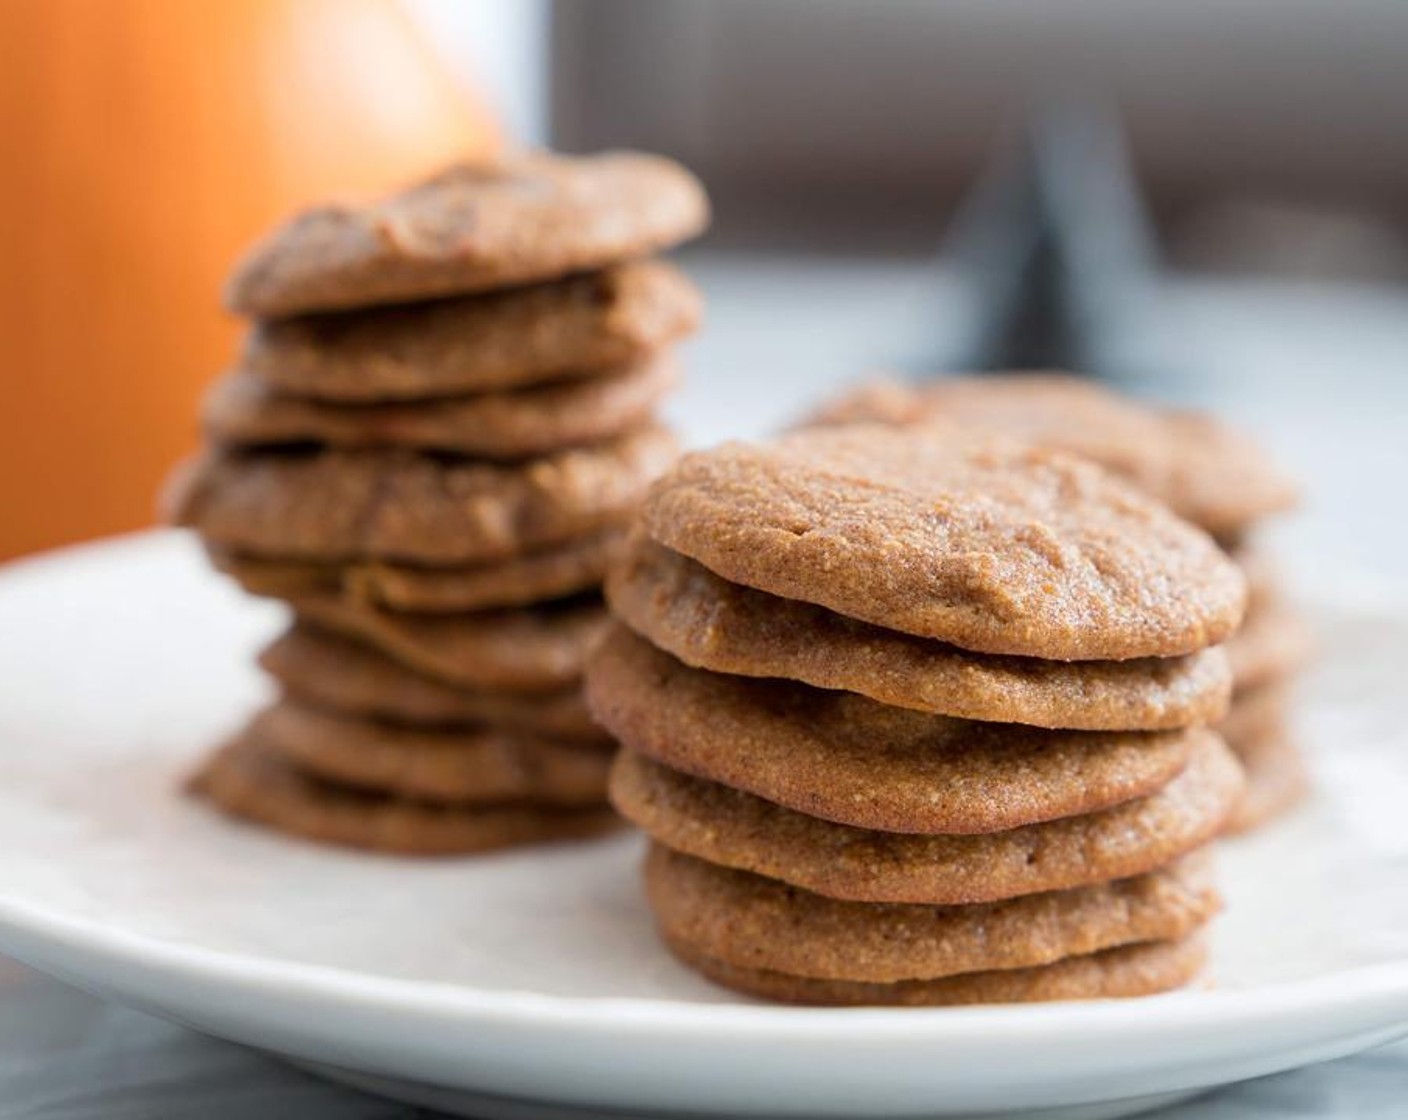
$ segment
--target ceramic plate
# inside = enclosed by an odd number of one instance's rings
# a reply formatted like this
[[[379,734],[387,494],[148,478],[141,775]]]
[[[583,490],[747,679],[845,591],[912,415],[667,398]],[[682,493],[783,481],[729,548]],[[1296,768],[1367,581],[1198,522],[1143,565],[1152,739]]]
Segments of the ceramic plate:
[[[1210,1087],[1349,1053],[1408,1033],[1408,688],[1408,609],[1340,603],[1317,606],[1323,657],[1304,688],[1303,737],[1313,753],[1319,794],[1297,817],[1225,850],[1224,875],[1230,907],[1215,936],[1216,988],[1135,1001],[943,1010],[810,1010],[757,1005],[712,987],[677,965],[656,945],[636,884],[636,837],[473,859],[420,862],[357,855],[286,840],[221,819],[176,794],[183,775],[265,692],[251,655],[281,622],[278,608],[246,599],[207,571],[192,542],[176,534],[148,534],[11,566],[0,574],[0,949],[83,987],[217,1035],[266,1049],[367,1088],[480,1116],[620,1115],[625,1111],[773,1116],[947,1116],[1030,1109],[1052,1116],[1116,1116]]]

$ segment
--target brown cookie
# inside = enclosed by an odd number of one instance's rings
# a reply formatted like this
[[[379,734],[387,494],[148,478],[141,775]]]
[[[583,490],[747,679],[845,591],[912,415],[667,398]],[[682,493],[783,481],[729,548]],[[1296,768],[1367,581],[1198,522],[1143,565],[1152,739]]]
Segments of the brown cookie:
[[[638,362],[696,329],[702,316],[702,297],[682,272],[660,261],[634,262],[548,284],[408,306],[371,309],[256,324],[248,336],[239,367],[287,394],[348,404],[461,396],[599,375],[599,371]]]
[[[1227,715],[1218,725],[1217,729],[1234,752],[1246,744],[1281,734],[1287,726],[1291,690],[1283,677],[1237,693]]]
[[[876,422],[905,426],[938,420],[956,423],[969,430],[981,429],[1090,459],[1126,479],[1188,519],[1217,534],[1236,533],[1252,522],[1295,505],[1298,491],[1251,439],[1208,415],[1167,409],[1125,398],[1086,379],[1061,374],[1037,373],[937,379],[916,386],[883,379],[855,389],[824,406],[808,423],[818,425]]]
[[[447,684],[466,689],[500,689],[512,692],[540,692],[562,688],[580,677],[587,655],[607,628],[609,617],[599,599],[588,597],[525,608],[437,615],[400,613],[354,604],[334,595],[311,594],[289,600],[297,619],[368,644],[405,666]]]
[[[206,435],[217,444],[240,446],[271,446],[311,443],[353,448],[387,446],[453,453],[512,461],[605,440],[646,423],[653,409],[677,380],[677,366],[670,356],[660,355],[592,377],[500,392],[423,401],[362,404],[333,403],[283,394],[246,370],[220,380],[204,404]]]
[[[651,254],[699,234],[708,225],[708,203],[701,185],[684,169],[666,158],[631,152],[608,152],[580,158],[537,153],[512,157],[496,165],[457,165],[376,203],[360,207],[331,205],[303,212],[255,247],[230,280],[225,299],[231,310],[248,316],[279,317],[319,310],[360,307],[496,289],[561,276]]]
[[[619,811],[661,844],[710,862],[749,871],[834,898],[865,902],[966,904],[1076,887],[1150,872],[1209,842],[1219,833],[1242,790],[1242,773],[1234,757],[1221,741],[1210,737],[1179,776],[1157,794],[1095,813],[984,835],[925,836],[864,830],[808,816],[734,789],[679,773],[629,750],[622,750],[613,767],[609,796]]]
[[[254,594],[283,599],[322,591],[339,594],[353,602],[414,613],[439,613],[524,605],[567,596],[599,586],[613,556],[619,551],[623,531],[617,526],[609,526],[549,547],[491,564],[462,567],[431,567],[373,560],[338,563],[258,557],[212,548],[207,550],[214,565]]]
[[[1311,788],[1310,777],[1303,754],[1287,724],[1284,709],[1264,712],[1257,720],[1249,718],[1231,727],[1235,739],[1229,735],[1228,742],[1241,762],[1246,775],[1246,788],[1225,829],[1230,834],[1240,834],[1256,829],[1289,812],[1304,800]],[[1256,691],[1271,693],[1281,691],[1277,686],[1270,686]],[[1266,700],[1269,709],[1272,698]]]
[[[285,697],[256,716],[245,734],[289,760],[307,774],[344,785],[432,802],[459,803],[490,803],[520,800],[565,805],[604,804],[610,756],[606,750],[550,740],[519,731],[486,727],[452,730],[417,728],[340,716]]]
[[[1278,564],[1269,551],[1254,540],[1243,539],[1226,549],[1231,557],[1243,571],[1248,583],[1248,599],[1247,612],[1248,618],[1260,607],[1285,601],[1285,594],[1281,572]]]
[[[346,715],[425,727],[456,728],[489,725],[588,744],[598,744],[611,741],[591,718],[577,684],[552,692],[513,693],[459,689],[413,671],[369,646],[305,624],[296,624],[262,652],[258,664],[291,696]]]
[[[597,807],[569,807],[514,803],[466,806],[441,805],[356,791],[307,776],[256,739],[241,736],[211,757],[189,783],[191,792],[233,816],[257,822],[282,832],[326,843],[412,855],[440,855],[478,853],[522,844],[589,837],[613,830],[620,822],[609,810]]]
[[[1146,875],[1073,889],[972,906],[926,906],[844,902],[816,895],[764,877],[717,866],[652,844],[644,869],[647,898],[665,939],[731,965],[817,979],[889,983],[1000,969],[1030,968],[1131,943],[1182,939],[1203,925],[1221,908],[1208,852],[1200,853]]]
[[[656,541],[703,564],[727,580],[783,597],[811,602],[852,618],[980,652],[1065,660],[1099,660],[1188,654],[1223,640],[1240,623],[1245,595],[1244,579],[1211,538],[1092,464],[1059,454],[968,436],[953,428],[940,439],[932,429],[893,429],[871,425],[801,432],[762,446],[735,443],[687,456],[653,487],[643,509],[644,525]]]
[[[887,706],[854,694],[821,690],[789,681],[745,678],[689,668],[617,625],[589,660],[585,691],[593,714],[625,747],[685,773],[745,791],[798,812],[858,828],[901,833],[962,834],[999,832],[1043,821],[1086,814],[1157,792],[1182,771],[1192,755],[1216,735],[1199,728],[1165,732],[1075,732],[962,720]]]
[[[485,564],[533,552],[619,521],[675,456],[675,441],[665,428],[652,425],[592,447],[572,449],[521,464],[499,465],[393,449],[265,452],[215,451],[187,464],[169,486],[166,507],[173,521],[196,529],[209,543],[226,550],[270,556],[336,561],[375,558],[445,566]]]
[[[725,581],[699,564],[657,544],[636,530],[609,576],[605,591],[615,614],[636,631],[690,665],[737,675],[796,679],[823,688],[855,692],[890,705],[970,719],[1091,730],[1155,730],[1215,721],[1226,711],[1232,678],[1225,653],[1219,646],[1176,658],[1067,662],[971,653],[953,646],[856,621],[812,604],[781,598]]]
[[[704,955],[683,942],[667,942],[668,947],[680,961],[721,986],[770,1001],[817,1006],[940,1006],[1139,997],[1176,989],[1195,981],[1207,963],[1207,947],[1200,934],[1178,941],[1156,941],[1108,949],[1092,955],[1069,957],[1045,966],[960,974],[933,980],[912,980],[886,984],[804,978],[773,971],[728,964]]]
[[[1254,689],[1297,672],[1307,664],[1313,654],[1313,639],[1309,626],[1293,606],[1283,599],[1261,600],[1254,610],[1249,611],[1243,626],[1226,644],[1235,687],[1238,692]]]

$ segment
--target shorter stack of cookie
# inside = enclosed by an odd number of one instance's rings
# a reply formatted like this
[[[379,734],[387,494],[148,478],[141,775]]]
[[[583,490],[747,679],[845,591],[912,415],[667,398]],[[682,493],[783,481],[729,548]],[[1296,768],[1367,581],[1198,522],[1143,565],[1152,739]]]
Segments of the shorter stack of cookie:
[[[767,445],[732,444],[687,456],[654,486],[606,590],[618,623],[587,665],[587,698],[593,713],[624,746],[611,773],[612,802],[651,837],[646,892],[665,942],[680,959],[721,984],[770,999],[820,1004],[942,1004],[1142,995],[1195,979],[1204,963],[1203,928],[1220,906],[1206,845],[1223,829],[1243,787],[1239,765],[1218,735],[1202,726],[1225,713],[1231,673],[1220,643],[1241,621],[1245,580],[1210,537],[1091,463],[949,428],[945,437],[863,425],[793,434]]]
[[[1248,779],[1246,793],[1228,827],[1238,833],[1265,823],[1296,806],[1308,788],[1306,769],[1288,720],[1292,680],[1310,657],[1309,629],[1281,589],[1274,562],[1254,539],[1257,526],[1266,518],[1295,506],[1298,491],[1255,442],[1210,415],[1144,404],[1072,375],[1052,373],[1006,373],[972,377],[940,378],[915,386],[880,378],[830,401],[808,420],[809,426],[866,423],[912,426],[938,420],[941,437],[950,422],[1086,457],[1133,483],[1215,537],[1244,570],[1250,592],[1245,624],[1227,643],[1235,684],[1231,710],[1219,729],[1244,764]]]
[[[492,167],[457,167],[373,206],[323,208],[299,216],[255,250],[231,282],[229,306],[256,320],[238,366],[210,394],[204,419],[210,447],[178,475],[167,499],[173,519],[198,531],[216,565],[253,592],[287,601],[295,622],[260,658],[282,693],[196,775],[193,790],[233,814],[316,839],[401,852],[466,852],[598,832],[616,822],[604,797],[610,744],[588,716],[580,694],[581,665],[607,622],[599,587],[628,515],[677,450],[654,410],[677,376],[669,346],[698,325],[700,297],[680,272],[648,255],[698,233],[707,221],[707,202],[696,180],[670,161],[629,152],[582,158],[526,155]]]

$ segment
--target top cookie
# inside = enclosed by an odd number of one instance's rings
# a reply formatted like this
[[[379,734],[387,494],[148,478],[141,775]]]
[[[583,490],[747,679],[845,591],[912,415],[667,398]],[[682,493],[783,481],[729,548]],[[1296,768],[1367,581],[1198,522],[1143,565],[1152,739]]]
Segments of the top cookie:
[[[566,275],[649,254],[699,234],[708,223],[708,203],[702,187],[683,167],[663,157],[627,152],[608,152],[584,158],[527,153],[490,166],[459,165],[367,207],[332,205],[304,211],[255,248],[233,275],[226,293],[227,307],[240,314],[269,318],[483,291]]]
[[[947,429],[900,430],[870,424],[797,433],[762,446],[735,443],[687,456],[653,486],[641,515],[651,537],[736,583],[829,608],[849,617],[981,652],[1064,660],[1099,660],[1182,655],[1218,643],[1240,624],[1246,592],[1243,576],[1208,536],[1098,467],[1065,455]]]
[[[830,402],[809,419],[808,427],[873,421],[906,426],[938,419],[959,423],[966,429],[980,428],[1091,459],[1169,505],[1176,512],[1217,535],[1235,535],[1253,521],[1294,505],[1297,490],[1252,440],[1210,416],[1140,404],[1080,378],[1061,374],[1042,373],[947,379],[912,386],[888,379],[876,380]]]

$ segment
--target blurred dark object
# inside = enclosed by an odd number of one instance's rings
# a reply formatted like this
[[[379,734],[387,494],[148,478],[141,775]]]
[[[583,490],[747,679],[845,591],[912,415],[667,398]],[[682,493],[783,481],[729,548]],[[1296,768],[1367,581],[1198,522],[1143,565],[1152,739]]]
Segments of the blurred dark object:
[[[1339,273],[1399,274],[1397,257],[1353,248],[1359,233],[1327,230],[1326,214],[1342,215],[1392,245],[1408,225],[1408,5],[1394,0],[1226,0],[1219,4],[1127,4],[1114,0],[951,0],[942,4],[876,3],[866,0],[573,0],[556,4],[554,119],[557,142],[571,150],[630,143],[682,157],[709,181],[719,215],[716,241],[759,247],[923,252],[946,229],[999,137],[1054,91],[1079,90],[1119,109],[1156,226],[1179,257],[1220,268],[1263,260],[1280,270],[1291,256],[1297,271],[1324,263]],[[1219,223],[1228,199],[1245,200],[1275,220],[1233,216],[1234,238]]]
[[[1109,368],[1106,338],[1121,326],[1148,295],[1156,279],[1158,255],[1149,221],[1125,148],[1118,118],[1107,106],[1076,102],[1037,112],[1012,143],[1001,148],[959,211],[941,252],[945,267],[955,272],[970,294],[974,329],[965,349],[940,357],[939,368],[985,370],[1057,368],[1117,377],[1122,371]]]

